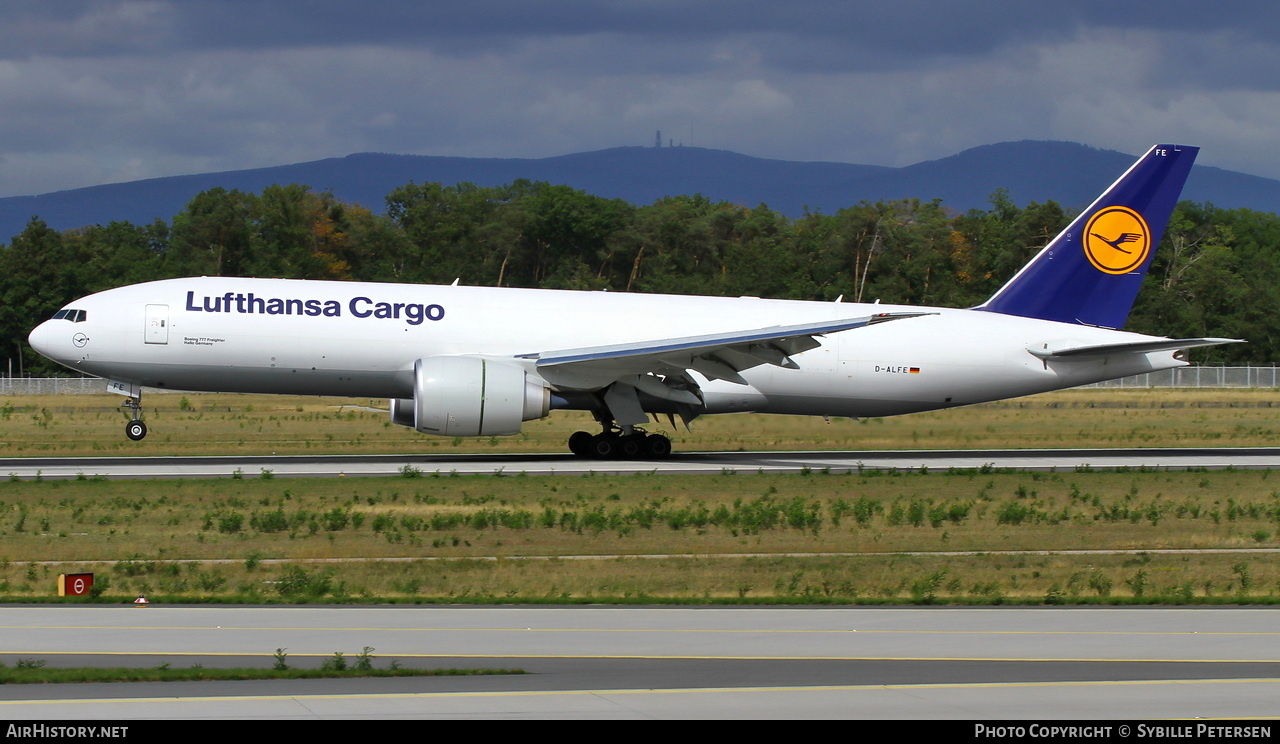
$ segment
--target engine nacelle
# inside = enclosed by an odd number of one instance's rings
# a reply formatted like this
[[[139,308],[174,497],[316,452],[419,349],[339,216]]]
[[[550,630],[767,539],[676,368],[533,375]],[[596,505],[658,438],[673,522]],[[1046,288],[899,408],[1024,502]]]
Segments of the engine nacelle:
[[[499,436],[519,433],[523,421],[538,419],[548,415],[550,408],[550,391],[544,384],[529,379],[525,371],[516,365],[473,357],[428,357],[416,361],[414,367],[414,399],[391,399],[391,419],[393,423],[412,427],[421,433],[440,436]]]
[[[390,416],[392,423],[411,428],[415,428],[415,408],[413,399],[397,399],[390,400]]]

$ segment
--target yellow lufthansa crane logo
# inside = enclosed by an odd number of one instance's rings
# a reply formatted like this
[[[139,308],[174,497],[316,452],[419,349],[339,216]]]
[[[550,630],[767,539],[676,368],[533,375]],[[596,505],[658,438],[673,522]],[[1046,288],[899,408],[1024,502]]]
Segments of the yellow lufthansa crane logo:
[[[1125,274],[1139,268],[1150,254],[1150,230],[1142,216],[1130,208],[1121,206],[1111,206],[1098,211],[1089,221],[1083,237],[1084,252],[1092,265],[1100,271],[1111,274]]]

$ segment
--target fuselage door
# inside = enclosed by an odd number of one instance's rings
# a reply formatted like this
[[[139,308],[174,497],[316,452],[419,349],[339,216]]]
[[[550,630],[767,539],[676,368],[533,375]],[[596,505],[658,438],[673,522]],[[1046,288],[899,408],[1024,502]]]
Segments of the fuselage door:
[[[145,344],[167,344],[169,335],[168,324],[168,306],[160,304],[147,304],[145,310],[146,325],[145,338]]]

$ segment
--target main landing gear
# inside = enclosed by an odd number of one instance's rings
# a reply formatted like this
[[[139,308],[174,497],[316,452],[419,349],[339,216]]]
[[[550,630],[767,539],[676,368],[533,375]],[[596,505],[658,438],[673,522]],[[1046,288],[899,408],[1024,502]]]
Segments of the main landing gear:
[[[132,415],[131,419],[127,424],[125,430],[126,436],[133,441],[140,441],[147,435],[147,426],[142,420],[142,408],[139,397],[128,398],[122,407],[129,409]]]
[[[671,454],[672,448],[670,439],[660,434],[649,434],[635,427],[624,427],[631,430],[628,434],[622,427],[608,426],[602,433],[594,435],[584,431],[575,432],[568,440],[570,450],[579,457],[605,460],[616,459],[664,459]]]
[[[640,398],[636,384],[642,384],[650,395],[657,391],[659,400],[678,404],[676,409],[686,424],[699,413],[689,401],[701,403],[701,399],[681,387],[674,387],[659,379],[641,378],[637,376],[634,383],[619,381],[594,394],[592,404],[584,407],[591,411],[601,429],[599,434],[580,431],[573,434],[568,441],[570,450],[579,457],[607,460],[612,459],[664,459],[671,455],[672,445],[669,437],[645,432],[640,425],[648,423],[650,419]],[[674,415],[669,413],[669,417],[674,427]]]

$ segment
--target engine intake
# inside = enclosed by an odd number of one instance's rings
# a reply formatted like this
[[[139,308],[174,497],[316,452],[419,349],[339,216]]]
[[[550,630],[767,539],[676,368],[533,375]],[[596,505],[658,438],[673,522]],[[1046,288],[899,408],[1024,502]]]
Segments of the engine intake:
[[[391,400],[391,419],[393,423],[412,427],[421,433],[439,436],[498,436],[520,433],[522,422],[546,417],[550,409],[550,390],[540,382],[531,380],[523,369],[515,365],[474,357],[427,357],[416,361],[414,367],[414,398]]]

